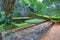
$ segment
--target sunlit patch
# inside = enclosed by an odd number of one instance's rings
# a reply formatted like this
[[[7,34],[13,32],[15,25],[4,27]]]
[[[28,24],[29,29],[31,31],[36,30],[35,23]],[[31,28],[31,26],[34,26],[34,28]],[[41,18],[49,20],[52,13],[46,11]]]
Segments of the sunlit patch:
[[[43,0],[37,0],[42,3]]]
[[[49,5],[53,8],[57,7],[56,6],[54,3],[54,1],[52,5]]]

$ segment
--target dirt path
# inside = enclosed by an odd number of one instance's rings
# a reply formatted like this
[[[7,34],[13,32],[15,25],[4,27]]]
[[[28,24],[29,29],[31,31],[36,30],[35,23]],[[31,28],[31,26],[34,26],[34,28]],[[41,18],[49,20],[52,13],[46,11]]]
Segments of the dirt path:
[[[60,40],[60,25],[58,24],[54,24],[51,29],[50,29],[45,33],[38,37],[36,40]]]

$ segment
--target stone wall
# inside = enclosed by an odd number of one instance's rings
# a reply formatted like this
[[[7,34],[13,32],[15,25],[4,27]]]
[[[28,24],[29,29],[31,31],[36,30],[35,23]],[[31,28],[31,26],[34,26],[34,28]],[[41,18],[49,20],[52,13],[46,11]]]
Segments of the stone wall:
[[[23,29],[23,30],[20,28],[13,30],[7,31],[3,31],[1,32],[2,36],[2,40],[34,40],[45,31],[50,28],[48,27],[51,27],[52,23],[53,22],[45,22],[47,23],[39,24],[40,25],[29,27],[31,28]]]

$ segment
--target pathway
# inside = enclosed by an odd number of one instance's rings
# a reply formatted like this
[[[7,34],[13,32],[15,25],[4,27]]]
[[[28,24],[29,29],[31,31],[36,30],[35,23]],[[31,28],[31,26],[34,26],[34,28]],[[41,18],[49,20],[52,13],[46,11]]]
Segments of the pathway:
[[[39,36],[36,40],[60,40],[60,25],[58,24],[54,24],[51,29],[50,29],[45,33],[41,35],[43,36]]]

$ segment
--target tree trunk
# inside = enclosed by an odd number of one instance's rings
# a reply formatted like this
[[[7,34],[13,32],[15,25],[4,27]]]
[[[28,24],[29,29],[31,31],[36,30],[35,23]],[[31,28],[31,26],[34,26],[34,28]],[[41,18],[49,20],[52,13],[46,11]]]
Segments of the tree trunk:
[[[10,13],[13,8],[14,5],[16,0],[2,0],[2,3],[3,9],[5,12],[6,18],[10,20],[12,19],[11,15],[10,14],[12,13]]]

